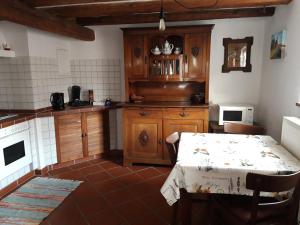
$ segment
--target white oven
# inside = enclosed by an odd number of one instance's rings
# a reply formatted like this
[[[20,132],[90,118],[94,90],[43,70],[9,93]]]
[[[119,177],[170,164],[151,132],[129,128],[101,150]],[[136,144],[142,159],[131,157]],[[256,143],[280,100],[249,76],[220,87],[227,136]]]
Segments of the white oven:
[[[28,122],[22,122],[24,123],[17,124],[6,128],[0,129],[0,180],[12,174],[30,164],[32,161],[30,145],[29,128]]]

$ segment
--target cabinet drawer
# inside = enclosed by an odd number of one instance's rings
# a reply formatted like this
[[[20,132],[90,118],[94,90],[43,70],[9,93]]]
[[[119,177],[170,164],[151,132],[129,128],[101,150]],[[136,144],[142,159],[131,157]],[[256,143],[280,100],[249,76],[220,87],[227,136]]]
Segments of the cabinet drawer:
[[[208,110],[206,109],[199,109],[195,110],[185,109],[166,109],[164,112],[164,119],[193,119],[197,120],[200,119],[207,120],[208,118]]]
[[[129,109],[125,111],[125,115],[128,117],[139,118],[156,118],[161,119],[162,117],[162,112],[161,110],[157,110],[141,109]]]

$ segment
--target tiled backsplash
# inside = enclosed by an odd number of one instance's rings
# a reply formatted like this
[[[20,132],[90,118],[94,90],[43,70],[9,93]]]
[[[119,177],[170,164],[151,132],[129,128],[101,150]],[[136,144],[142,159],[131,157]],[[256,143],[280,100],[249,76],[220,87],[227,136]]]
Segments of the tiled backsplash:
[[[0,58],[0,109],[37,109],[49,106],[50,94],[54,92],[63,92],[65,95],[65,102],[69,102],[68,89],[73,85],[79,85],[82,89],[82,100],[88,100],[87,92],[90,88],[94,90],[94,100],[101,101],[108,97],[115,101],[120,101],[121,97],[121,67],[120,60],[116,59],[105,59],[71,60],[70,65],[70,74],[60,74],[57,60],[56,58],[36,57],[17,57],[15,58]],[[117,127],[116,120],[116,114],[112,112],[110,118],[110,123],[111,149],[117,149],[116,136]]]
[[[31,76],[33,95],[34,109],[46,107],[50,105],[50,97],[51,93],[56,92],[63,92],[65,97],[65,101],[68,101],[68,88],[72,83],[72,78],[70,74],[59,74],[58,64],[56,59],[50,58],[34,57],[30,57],[30,64]]]
[[[5,109],[35,109],[50,106],[49,97],[52,92],[64,92],[67,97],[67,88],[72,84],[72,79],[70,74],[58,74],[58,65],[56,59],[41,57],[16,57],[18,58],[5,59],[7,58],[0,59],[0,108]]]
[[[82,99],[87,100],[88,98],[88,90],[93,88],[94,92],[94,99],[97,101],[102,101],[108,97],[116,101],[120,101],[121,91],[121,83],[120,79],[121,73],[121,69],[120,60],[110,59],[91,59],[87,60],[71,60],[71,72],[73,80],[73,84],[81,86],[82,90]]]
[[[70,64],[71,70],[70,74],[59,74],[58,62],[56,58],[37,57],[17,57],[15,58],[0,58],[0,108],[11,109],[37,109],[51,105],[49,99],[52,92],[63,92],[65,95],[65,102],[69,102],[68,88],[74,85],[79,85],[82,89],[82,99],[87,101],[87,90],[94,89],[94,97],[96,101],[102,101],[108,97],[115,101],[119,101],[121,96],[121,69],[120,60],[108,59],[71,60]]]

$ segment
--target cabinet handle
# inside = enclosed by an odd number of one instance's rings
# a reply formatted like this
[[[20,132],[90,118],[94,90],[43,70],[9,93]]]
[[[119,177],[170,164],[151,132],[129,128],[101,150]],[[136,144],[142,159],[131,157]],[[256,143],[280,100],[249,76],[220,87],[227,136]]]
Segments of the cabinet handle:
[[[160,145],[164,142],[163,141],[161,137],[158,142]]]
[[[141,112],[139,113],[141,117],[142,116],[144,116],[142,117],[147,116],[147,112]]]
[[[182,117],[186,117],[190,115],[189,114],[184,112],[182,112],[178,114]]]

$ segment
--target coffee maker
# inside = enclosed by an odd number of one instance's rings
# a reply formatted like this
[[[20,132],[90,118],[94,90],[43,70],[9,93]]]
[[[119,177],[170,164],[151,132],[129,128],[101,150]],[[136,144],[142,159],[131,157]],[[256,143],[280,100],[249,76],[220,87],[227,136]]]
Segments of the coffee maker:
[[[71,87],[71,92],[70,105],[73,106],[79,106],[81,105],[80,96],[81,91],[81,87],[79,86],[74,85],[74,86]]]
[[[64,93],[55,92],[57,93],[52,93],[50,97],[50,102],[52,106],[53,110],[64,110],[65,106],[64,108]]]

